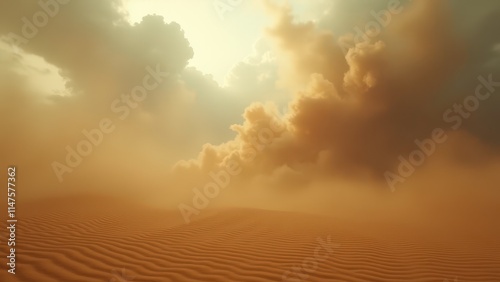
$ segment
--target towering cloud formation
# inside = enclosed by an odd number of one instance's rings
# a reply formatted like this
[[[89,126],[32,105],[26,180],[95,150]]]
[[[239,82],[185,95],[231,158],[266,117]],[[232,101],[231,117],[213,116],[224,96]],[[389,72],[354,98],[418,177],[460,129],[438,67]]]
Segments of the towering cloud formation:
[[[175,23],[167,24],[161,16],[146,16],[140,23],[132,25],[127,22],[120,1],[39,1],[20,2],[4,1],[1,5],[0,32],[3,36],[0,86],[1,90],[1,116],[0,129],[11,136],[1,141],[2,163],[16,164],[25,173],[26,197],[36,197],[42,194],[102,191],[115,193],[126,187],[137,189],[131,185],[154,171],[156,180],[160,177],[157,171],[140,164],[148,161],[159,170],[165,169],[167,163],[177,159],[172,148],[164,145],[167,136],[176,132],[175,124],[177,118],[182,121],[182,113],[176,110],[189,103],[186,90],[179,78],[193,52],[179,25]],[[51,93],[42,93],[39,88],[28,87],[33,79],[44,74],[44,70],[56,68],[59,80],[64,81],[67,94],[62,96]],[[74,156],[79,144],[89,141],[94,143],[89,156]],[[102,120],[106,120],[105,127],[115,129],[112,134],[105,132],[102,138],[95,132],[93,139],[83,132],[94,132],[99,129]],[[145,84],[149,85],[146,94],[135,93],[138,98],[131,95],[135,87]],[[54,172],[53,161],[65,165],[67,169],[59,168],[60,173]],[[40,69],[33,76],[31,69]],[[45,16],[48,21],[41,23]],[[81,147],[86,152],[90,149]]]
[[[379,193],[386,193],[396,184],[415,188],[413,193],[424,194],[434,188],[435,206],[455,189],[459,191],[469,191],[478,187],[461,185],[456,175],[457,171],[468,171],[468,177],[484,177],[479,198],[485,199],[499,193],[493,189],[499,178],[490,173],[498,168],[497,146],[490,146],[493,139],[477,133],[494,123],[494,115],[487,105],[496,101],[500,78],[486,68],[478,69],[466,85],[460,81],[466,65],[481,63],[471,61],[472,51],[465,42],[465,36],[459,33],[453,20],[453,5],[447,1],[426,1],[399,4],[397,14],[384,16],[391,21],[375,35],[365,35],[367,40],[356,40],[356,29],[335,35],[334,31],[320,28],[312,22],[306,23],[295,22],[290,9],[266,3],[276,21],[267,33],[275,42],[280,54],[280,83],[297,91],[286,112],[278,113],[268,105],[256,104],[246,110],[244,124],[232,126],[238,135],[234,140],[218,146],[206,146],[197,160],[179,163],[175,171],[181,180],[196,175],[189,187],[201,187],[211,181],[208,174],[222,170],[232,161],[240,164],[241,174],[231,180],[235,188],[228,197],[228,202],[271,207],[281,206],[274,199],[276,191],[285,191],[279,199],[284,200],[299,190],[312,192],[299,193],[302,198],[291,205],[296,207],[313,199],[317,204],[326,198],[332,200],[325,205],[342,205],[342,200],[357,198],[360,205],[371,205],[379,200],[366,201],[357,191],[360,186],[378,187]],[[275,123],[278,117],[285,130],[271,136],[271,142],[255,142],[261,133]],[[374,21],[373,15],[383,16],[389,8],[378,5],[366,7],[365,21]],[[334,188],[318,197],[311,196],[319,190],[315,186],[332,186],[343,187]],[[247,161],[245,148],[255,147],[256,154],[251,161]],[[472,115],[481,116],[481,123],[472,123]],[[342,49],[346,46],[351,46],[345,54]],[[476,96],[479,87],[482,95]],[[466,104],[477,102],[478,106]],[[343,10],[334,10],[340,15]],[[326,14],[331,18],[337,14]],[[440,179],[434,182],[438,174]]]
[[[269,31],[270,36],[275,39],[283,53],[283,61],[287,63],[281,78],[285,83],[307,82],[308,88],[299,92],[291,103],[283,122],[288,125],[286,140],[279,140],[281,146],[274,146],[263,154],[262,158],[270,158],[276,169],[283,165],[293,166],[300,164],[316,164],[330,174],[343,173],[376,177],[383,176],[383,172],[397,164],[398,155],[409,152],[415,147],[414,139],[428,137],[434,128],[443,126],[442,113],[443,108],[432,106],[439,99],[457,73],[465,56],[462,45],[453,35],[448,8],[444,1],[420,1],[413,7],[407,7],[405,12],[396,18],[387,29],[369,41],[356,44],[344,55],[341,49],[343,42],[353,39],[346,36],[336,39],[331,32],[317,29],[313,23],[294,23],[290,9],[270,6],[278,22]],[[264,114],[262,123],[266,123]]]

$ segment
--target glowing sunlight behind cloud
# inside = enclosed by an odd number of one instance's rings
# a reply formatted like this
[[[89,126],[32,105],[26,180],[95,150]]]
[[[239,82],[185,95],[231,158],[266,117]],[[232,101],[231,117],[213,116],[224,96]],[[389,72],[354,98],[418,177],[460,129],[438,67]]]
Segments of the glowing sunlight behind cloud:
[[[213,75],[215,80],[222,85],[226,76],[233,66],[246,57],[252,52],[252,46],[259,37],[267,21],[262,12],[258,9],[255,1],[243,1],[232,10],[227,12],[227,16],[221,20],[214,6],[214,1],[206,1],[188,0],[184,1],[168,0],[164,1],[160,0],[127,0],[126,6],[129,13],[131,22],[139,22],[144,15],[151,14],[156,14],[164,16],[167,22],[173,21],[179,23],[185,32],[186,36],[194,50],[195,54],[190,64],[204,72]]]

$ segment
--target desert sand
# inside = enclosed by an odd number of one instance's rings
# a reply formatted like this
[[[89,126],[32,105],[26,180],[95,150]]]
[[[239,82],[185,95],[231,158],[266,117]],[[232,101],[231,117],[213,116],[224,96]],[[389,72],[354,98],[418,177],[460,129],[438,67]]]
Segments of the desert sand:
[[[421,229],[417,230],[410,224],[387,225],[349,222],[334,218],[290,212],[249,209],[228,209],[209,212],[186,225],[178,212],[154,209],[115,199],[84,197],[73,197],[40,201],[21,206],[18,227],[16,276],[0,271],[0,281],[27,282],[154,281],[399,281],[500,281],[500,246],[493,241],[481,240],[449,240]],[[2,244],[2,253],[6,253],[5,244]]]

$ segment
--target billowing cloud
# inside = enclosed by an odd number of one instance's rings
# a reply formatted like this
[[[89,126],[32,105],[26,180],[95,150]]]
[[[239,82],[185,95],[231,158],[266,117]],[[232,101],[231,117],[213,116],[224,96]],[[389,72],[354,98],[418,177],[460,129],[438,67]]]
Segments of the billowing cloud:
[[[387,172],[397,173],[418,151],[424,158],[410,173],[416,171],[414,180],[391,180],[410,188],[419,183],[435,188],[441,200],[446,196],[437,191],[450,191],[455,172],[469,168],[471,175],[482,175],[477,166],[484,166],[486,171],[492,171],[498,167],[498,149],[490,144],[491,139],[477,132],[494,123],[494,114],[489,111],[488,103],[496,103],[493,96],[500,80],[488,67],[481,68],[463,88],[457,89],[465,66],[470,63],[471,51],[455,27],[453,7],[449,1],[416,1],[412,3],[398,2],[398,13],[393,14],[389,25],[381,27],[379,33],[361,41],[356,40],[356,29],[338,35],[312,22],[296,22],[289,8],[268,3],[268,8],[276,21],[267,33],[277,46],[280,66],[279,82],[296,91],[287,111],[281,112],[271,105],[257,104],[246,109],[244,124],[231,127],[239,134],[235,139],[218,146],[207,145],[196,160],[179,163],[176,171],[180,176],[199,175],[202,181],[190,181],[191,187],[201,187],[211,181],[208,174],[223,170],[232,160],[240,166],[241,172],[237,178],[231,178],[235,190],[223,193],[236,195],[228,203],[252,204],[274,208],[281,203],[276,196],[283,200],[297,191],[308,191],[300,194],[303,201],[298,200],[291,206],[300,206],[309,200],[322,201],[321,195],[337,204],[343,199],[362,198],[359,187],[370,186],[381,194],[389,192]],[[485,171],[483,187],[489,196],[498,178]],[[462,115],[457,106],[468,114],[489,117],[474,125]],[[314,187],[333,186],[338,186],[314,198]],[[380,4],[385,1],[373,1],[379,4],[371,6],[375,14],[389,8]],[[277,119],[282,125],[282,132],[268,131]],[[431,181],[440,170],[443,174],[440,186]],[[339,4],[329,17],[344,13]],[[480,104],[477,108],[462,100],[470,96],[469,100]],[[450,168],[439,170],[437,163]],[[478,87],[482,89],[482,95],[476,95]],[[266,139],[263,132],[272,132]],[[423,194],[425,189],[415,189]],[[250,151],[252,161],[247,160]],[[368,11],[366,17],[374,15]],[[341,192],[351,189],[352,193]],[[345,46],[351,46],[344,53]],[[470,189],[461,185],[460,189]]]
[[[89,192],[117,193],[134,191],[143,177],[150,176],[147,186],[161,185],[162,172],[181,156],[188,156],[189,148],[184,148],[177,139],[187,134],[190,128],[181,126],[188,118],[181,109],[189,109],[194,96],[182,81],[181,76],[193,52],[179,24],[166,22],[161,16],[149,15],[134,26],[128,23],[120,1],[39,1],[22,2],[6,1],[1,4],[0,31],[3,41],[0,52],[2,60],[0,84],[2,101],[0,129],[11,134],[10,138],[1,140],[2,163],[15,164],[29,176],[26,180],[26,198],[44,195]],[[66,94],[44,93],[39,89],[27,86],[37,77],[25,69],[54,68]],[[202,144],[199,137],[192,147]],[[153,169],[144,163],[153,164]]]

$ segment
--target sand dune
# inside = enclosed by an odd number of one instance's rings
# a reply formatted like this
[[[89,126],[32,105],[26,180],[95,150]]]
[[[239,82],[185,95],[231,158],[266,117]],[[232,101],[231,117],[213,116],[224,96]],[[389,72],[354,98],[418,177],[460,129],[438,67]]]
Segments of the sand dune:
[[[287,212],[245,209],[235,209],[210,212],[187,225],[183,223],[179,212],[155,210],[109,199],[75,198],[53,200],[22,206],[23,211],[19,218],[17,274],[13,276],[4,271],[0,272],[0,281],[46,282],[55,281],[71,282],[112,281],[358,281],[453,281],[500,281],[500,246],[485,242],[454,242],[424,239],[433,237],[419,236],[411,230],[390,226],[391,230],[382,226],[379,233],[373,230],[367,232],[360,228],[330,218]],[[2,253],[6,253],[6,245],[2,244]]]

